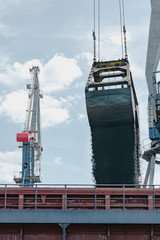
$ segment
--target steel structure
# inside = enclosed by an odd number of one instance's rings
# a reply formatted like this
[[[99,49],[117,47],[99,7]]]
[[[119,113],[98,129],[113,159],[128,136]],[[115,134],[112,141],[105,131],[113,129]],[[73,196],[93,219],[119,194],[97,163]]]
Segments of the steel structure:
[[[134,188],[128,185],[111,186],[103,185],[36,185],[32,187],[19,188],[12,185],[1,185],[0,190],[0,240],[9,239],[7,240],[17,239],[21,240],[25,239],[30,240],[50,239],[55,240],[59,239],[68,240],[89,240],[93,239],[97,240],[101,239],[110,240],[126,239],[130,240],[134,239],[139,240],[160,239],[160,190],[159,186],[151,186],[147,189],[142,186]]]
[[[138,187],[135,185],[111,185],[103,184],[91,185],[65,184],[53,184],[47,185],[41,184],[37,184],[33,187],[29,187],[21,188],[15,186],[14,184],[10,185],[5,185],[1,184],[0,191],[0,210],[4,210],[8,211],[15,210],[22,210],[26,212],[32,210],[46,210],[59,211],[59,215],[63,211],[101,211],[132,211],[130,210],[139,211],[156,211],[160,213],[160,185],[153,185],[146,189],[143,184]],[[117,219],[113,219],[109,221],[111,221],[116,223]],[[5,220],[1,217],[0,223]],[[78,219],[74,219],[75,224]],[[137,223],[142,220],[137,219]],[[87,220],[84,218],[83,223]],[[38,222],[42,221],[40,218]]]
[[[15,224],[6,224],[0,225],[0,240],[45,240],[75,240],[150,240],[154,239],[155,240],[159,240],[160,236],[160,230],[159,225],[143,224],[139,225],[121,224],[122,225],[114,224],[71,224],[63,231],[61,227],[57,224],[45,224],[47,223],[38,224],[34,223],[30,224],[24,224],[19,223]],[[65,232],[65,235],[62,234]]]
[[[151,15],[149,35],[148,44],[148,48],[146,64],[146,78],[148,86],[149,93],[148,102],[148,107],[149,129],[149,137],[151,141],[151,145],[150,146],[144,153],[142,157],[146,160],[148,161],[148,165],[144,182],[145,186],[147,183],[152,184],[153,184],[154,180],[155,164],[160,164],[160,162],[156,160],[156,155],[160,153],[160,87],[160,81],[157,81],[157,76],[156,76],[159,71],[157,71],[157,69],[160,57],[160,1],[158,0],[151,0],[151,9],[152,7]]]
[[[19,184],[25,186],[33,186],[34,183],[41,182],[40,177],[41,166],[40,161],[42,149],[41,144],[41,140],[40,117],[40,98],[44,97],[40,93],[38,74],[40,70],[38,66],[34,66],[30,69],[30,73],[32,74],[32,80],[31,84],[27,84],[27,89],[29,89],[28,102],[28,106],[26,114],[26,118],[23,132],[17,134],[17,142],[22,142],[22,172],[20,172],[20,176],[14,176],[14,181]]]
[[[130,69],[129,63],[127,59],[123,59],[119,60],[111,61],[94,62],[89,75],[85,90],[86,104],[89,122],[91,128],[92,142],[92,166],[94,179],[97,184],[131,184],[138,183],[140,174],[139,163],[139,130],[138,107],[138,103],[134,87],[132,76]]]

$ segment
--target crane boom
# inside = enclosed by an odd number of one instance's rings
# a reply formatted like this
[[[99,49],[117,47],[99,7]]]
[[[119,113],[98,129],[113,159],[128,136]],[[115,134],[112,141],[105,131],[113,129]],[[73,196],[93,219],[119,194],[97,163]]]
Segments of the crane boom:
[[[153,185],[154,181],[154,177],[155,165],[156,163],[160,164],[159,163],[156,159],[156,154],[160,154],[160,90],[160,80],[158,83],[157,80],[156,74],[160,72],[157,69],[159,63],[160,57],[160,1],[158,0],[151,0],[151,11],[150,26],[148,43],[148,47],[145,74],[146,72],[146,79],[148,87],[149,94],[148,101],[148,107],[149,137],[151,141],[151,145],[148,150],[145,151],[142,157],[146,160],[148,161],[148,166],[144,182],[145,186],[149,181],[149,185]]]
[[[157,0],[151,0],[151,13],[150,26],[148,44],[147,58],[146,65],[146,77],[149,93],[151,99],[151,103],[153,112],[154,119],[157,123],[156,104],[155,105],[157,90],[155,80],[155,73],[156,73],[160,57],[160,2]]]
[[[40,177],[40,173],[41,169],[40,165],[40,159],[42,150],[41,143],[41,138],[40,117],[40,98],[44,97],[40,93],[38,74],[40,70],[38,66],[34,66],[30,69],[30,73],[32,74],[32,79],[31,84],[27,84],[27,89],[29,89],[28,100],[28,105],[26,113],[26,117],[23,132],[17,134],[17,142],[22,142],[23,144],[22,148],[23,153],[22,158],[22,171],[20,176],[18,177],[14,177],[15,182],[25,186],[32,186],[36,182],[41,182]]]
[[[32,83],[27,85],[27,88],[30,89],[28,101],[28,107],[27,111],[25,124],[24,129],[24,131],[31,132],[33,132],[36,136],[36,140],[37,146],[35,150],[37,160],[39,160],[41,155],[41,139],[40,120],[40,98],[44,97],[40,93],[39,83],[38,76],[39,71],[40,73],[39,67],[36,67],[36,66],[29,70],[32,75]]]

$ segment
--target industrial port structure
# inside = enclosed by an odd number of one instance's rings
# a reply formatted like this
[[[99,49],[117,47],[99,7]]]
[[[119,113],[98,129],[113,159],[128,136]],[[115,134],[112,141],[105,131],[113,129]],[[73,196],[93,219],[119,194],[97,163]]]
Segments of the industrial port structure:
[[[145,188],[142,186],[135,188],[127,185],[110,187],[106,185],[92,186],[94,185],[60,185],[35,185],[35,187],[28,187],[22,188],[6,185],[1,187],[0,192],[0,239],[28,240],[32,239],[73,240],[81,239],[86,240],[97,240],[101,239],[106,240],[130,239],[141,240],[160,239],[160,222],[159,218],[160,204],[160,190],[159,186],[150,186],[150,188]]]
[[[95,184],[91,185],[58,185],[60,184],[52,185],[34,184],[40,181],[40,172],[37,176],[35,169],[36,161],[40,160],[41,150],[42,152],[40,137],[40,111],[39,98],[41,97],[39,89],[38,76],[39,69],[36,65],[30,70],[33,74],[32,84],[27,87],[32,91],[29,94],[29,105],[27,114],[25,127],[23,132],[17,135],[17,141],[22,142],[22,150],[23,154],[22,163],[22,173],[21,177],[15,177],[15,181],[21,186],[13,185],[1,185],[0,190],[0,240],[43,240],[41,239],[50,240],[103,240],[160,240],[160,186],[153,185],[154,174],[154,170],[156,162],[156,156],[159,152],[159,132],[160,128],[159,93],[159,84],[155,77],[160,56],[159,46],[160,38],[160,30],[159,26],[160,14],[160,4],[159,0],[151,0],[152,9],[148,50],[146,69],[146,74],[149,92],[149,125],[151,144],[150,148],[142,155],[148,162],[148,167],[145,180],[146,184],[142,185],[139,182],[139,137],[138,104],[128,61],[127,52],[122,60],[97,62],[95,56],[91,70],[85,90],[86,96],[87,111],[92,133],[93,149],[93,174],[95,178]],[[111,157],[112,149],[105,149],[110,144],[114,146],[115,139],[109,138],[109,132],[114,130],[118,135],[121,132],[127,136],[128,149],[123,156],[119,156],[120,152],[124,153],[122,147],[124,142],[119,144],[119,149],[113,153],[113,157]],[[103,157],[98,156],[98,150],[102,144],[97,136],[98,134],[103,135],[103,131],[106,136],[103,151]],[[125,49],[126,51],[126,31],[124,26],[124,31]],[[119,157],[115,165],[111,163],[115,161]],[[128,175],[123,176],[128,171]],[[152,184],[147,185],[148,181]],[[93,35],[95,40],[95,32]],[[117,173],[122,170],[119,175]],[[117,164],[122,161],[120,165]]]
[[[40,100],[43,96],[40,92],[38,75],[40,71],[39,67],[38,66],[34,66],[30,69],[30,73],[32,74],[32,80],[30,84],[27,84],[27,89],[29,89],[28,100],[28,105],[26,113],[26,117],[24,126],[24,130],[20,133],[17,133],[17,142],[21,142],[22,144],[22,172],[20,172],[18,176],[14,176],[14,181],[22,186],[33,186],[34,183],[41,182],[41,163],[40,161],[42,149],[41,142],[41,138],[40,115]]]

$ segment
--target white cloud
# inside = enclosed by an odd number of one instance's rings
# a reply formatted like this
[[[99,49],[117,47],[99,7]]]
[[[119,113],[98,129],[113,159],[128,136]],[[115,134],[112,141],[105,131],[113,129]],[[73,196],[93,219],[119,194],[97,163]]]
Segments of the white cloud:
[[[87,63],[89,66],[90,68],[92,66],[93,60],[93,53],[89,52],[84,52],[76,56],[76,59],[79,60],[87,61]]]
[[[23,64],[22,64],[18,62],[14,62],[13,65],[8,64],[6,63],[1,70],[0,77],[0,82],[7,86],[11,89],[14,87],[14,89],[17,88],[23,88],[24,90],[25,85],[31,78],[29,71],[29,67],[30,68],[34,65],[38,65],[41,69],[42,67],[42,65],[40,61],[41,60],[35,59],[28,61]]]
[[[82,75],[82,73],[80,69],[77,64],[76,60],[73,58],[67,58],[61,55],[55,55],[45,66],[44,64],[43,75],[43,79],[45,83],[45,85],[42,81],[42,87],[45,92],[51,92],[57,90],[61,90],[69,86],[74,80]]]
[[[3,183],[3,182],[8,183],[13,183],[13,180],[14,172],[20,171],[21,169],[21,151],[17,150],[16,151],[10,152],[8,151],[4,152],[0,152],[0,166],[1,164],[0,171],[0,182]]]
[[[4,98],[1,98],[0,105],[0,116],[2,117],[6,116],[7,117],[9,121],[11,121],[15,123],[24,123],[26,114],[25,109],[26,111],[27,105],[27,101],[28,97],[26,91],[18,90],[20,91],[15,91],[6,95]],[[64,103],[50,96],[44,96],[43,100],[41,102],[41,119],[42,126],[43,128],[53,126],[57,124],[59,124],[68,120],[69,118],[69,113],[67,109],[63,107]]]
[[[79,119],[86,119],[86,115],[81,113],[79,113],[78,116]]]
[[[69,118],[69,113],[67,109],[63,107],[63,105],[61,101],[59,101],[52,97],[48,96],[44,96],[44,100],[42,100],[41,105],[41,116],[42,122],[41,120],[42,126],[43,127],[47,127],[54,126],[54,125],[62,123],[68,120]]]
[[[9,87],[10,91],[14,88],[19,90],[15,90],[12,92],[6,94],[0,98],[0,117],[7,117],[9,121],[16,123],[24,123],[26,114],[25,111],[27,108],[28,94],[27,90],[21,90],[22,88],[24,89],[25,83],[28,83],[26,79],[30,79],[29,68],[35,65],[40,67],[40,74],[39,74],[41,89],[45,94],[43,99],[41,102],[41,119],[42,127],[48,127],[53,126],[57,124],[69,121],[69,113],[68,108],[71,106],[70,101],[71,101],[70,97],[66,98],[67,99],[61,98],[59,100],[46,94],[49,94],[54,91],[66,89],[74,80],[82,75],[81,71],[77,64],[76,59],[72,58],[67,58],[61,55],[56,55],[45,64],[42,64],[40,60],[35,59],[28,61],[23,64],[16,62],[12,65],[8,64],[3,65],[2,68],[3,72],[0,75],[0,82]]]
[[[17,123],[24,123],[25,117],[25,112],[27,105],[27,94],[25,91],[19,90],[20,91],[15,91],[6,95],[5,97],[1,99],[0,106],[0,116],[2,117],[7,116],[10,121]]]
[[[59,90],[62,90],[69,86],[73,81],[82,75],[82,73],[79,67],[75,58],[67,58],[62,55],[56,55],[45,64],[42,64],[40,60],[36,59],[31,60],[26,62],[23,64],[16,62],[12,65],[8,64],[5,65],[0,74],[0,82],[4,84],[5,85],[7,85],[11,88],[9,89],[17,87],[24,88],[27,79],[30,79],[31,77],[29,73],[29,68],[30,68],[35,65],[39,66],[40,68],[40,76],[39,74],[41,89],[42,87],[43,92],[48,93]]]

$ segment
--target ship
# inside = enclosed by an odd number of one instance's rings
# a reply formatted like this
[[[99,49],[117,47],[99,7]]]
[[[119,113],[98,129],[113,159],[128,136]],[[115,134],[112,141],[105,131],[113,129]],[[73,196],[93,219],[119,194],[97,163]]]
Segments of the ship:
[[[99,62],[94,61],[85,89],[87,110],[89,122],[91,128],[93,156],[93,174],[95,183],[87,185],[67,184],[39,184],[40,180],[40,171],[36,172],[34,168],[34,163],[40,160],[42,148],[39,134],[37,133],[37,128],[40,132],[40,124],[36,125],[33,119],[39,123],[40,107],[38,98],[42,97],[39,91],[39,83],[37,86],[37,74],[33,75],[33,84],[28,86],[28,89],[33,90],[29,95],[31,99],[35,104],[29,104],[26,125],[24,131],[17,135],[17,141],[22,142],[22,151],[29,154],[23,154],[21,176],[15,178],[15,182],[21,186],[10,184],[1,184],[0,189],[0,240],[116,240],[160,240],[160,190],[159,186],[151,185],[141,185],[139,182],[139,133],[138,104],[129,65],[128,58],[118,60]],[[152,8],[151,27],[152,29],[149,41],[154,51],[152,55],[148,53],[148,59],[153,65],[147,64],[151,76],[147,78],[150,84],[153,84],[152,77],[154,60],[158,60],[160,33],[159,23],[160,9],[160,4],[159,0],[151,0]],[[159,100],[160,96],[156,94],[149,97],[154,100],[153,96]],[[31,72],[36,73],[38,69],[35,65]],[[151,127],[152,132],[156,126],[156,121]],[[32,121],[36,129],[29,127]],[[151,167],[153,172],[153,165],[151,161]],[[156,30],[159,34],[155,37]],[[155,155],[155,149],[151,148]],[[151,140],[155,141],[152,135]],[[154,109],[152,104],[152,112]]]

